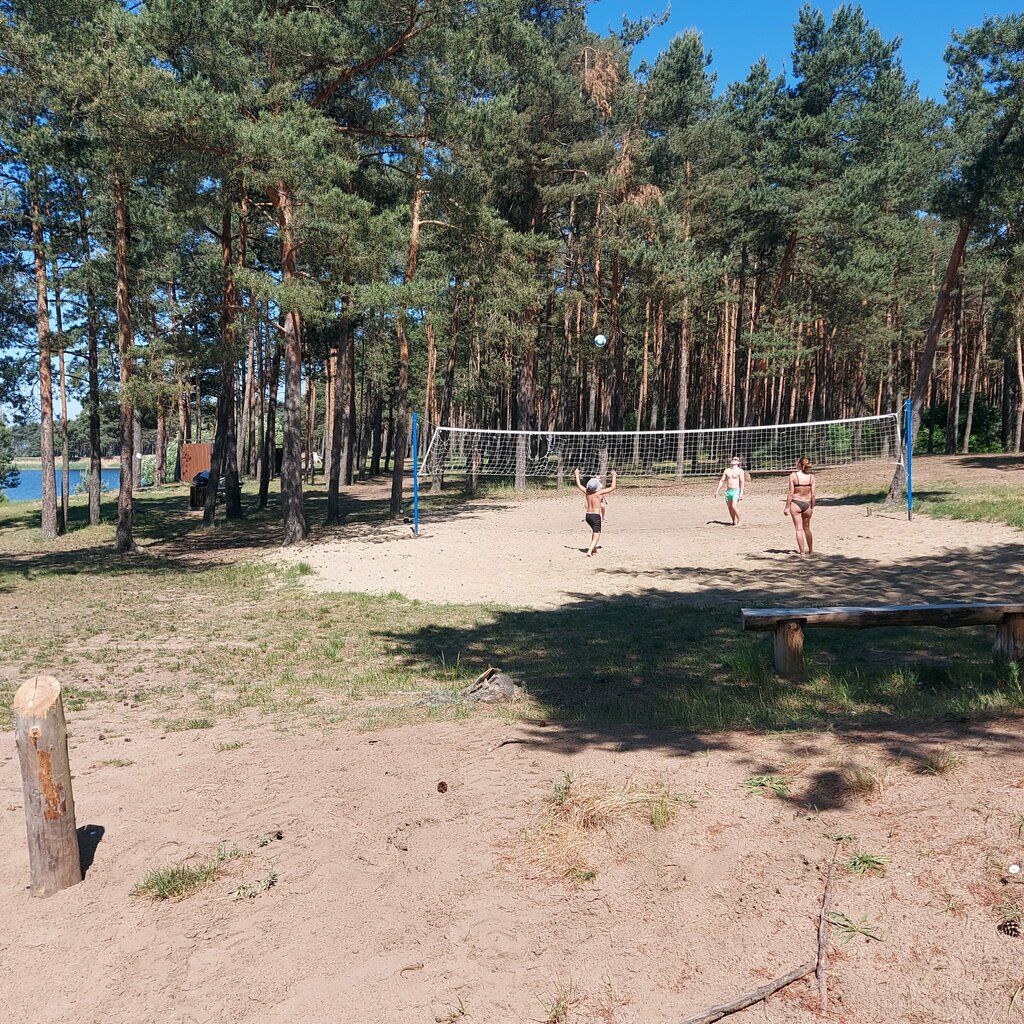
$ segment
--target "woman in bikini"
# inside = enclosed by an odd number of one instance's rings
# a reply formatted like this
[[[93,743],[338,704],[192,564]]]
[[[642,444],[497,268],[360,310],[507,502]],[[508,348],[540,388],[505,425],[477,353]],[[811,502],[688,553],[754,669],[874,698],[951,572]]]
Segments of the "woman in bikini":
[[[799,460],[796,470],[790,474],[784,514],[791,516],[795,529],[797,544],[800,556],[813,554],[813,539],[811,529],[811,519],[813,515],[815,500],[815,478],[811,470],[811,461],[804,457]]]

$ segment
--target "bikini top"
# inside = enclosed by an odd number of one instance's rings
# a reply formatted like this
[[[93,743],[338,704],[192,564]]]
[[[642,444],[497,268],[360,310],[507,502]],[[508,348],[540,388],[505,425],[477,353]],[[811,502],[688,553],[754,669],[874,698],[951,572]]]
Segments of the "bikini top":
[[[792,475],[794,487],[810,488],[814,479],[813,474],[807,473],[800,474],[802,473],[799,471],[795,471]],[[805,483],[799,479],[801,475],[807,476],[807,481]]]

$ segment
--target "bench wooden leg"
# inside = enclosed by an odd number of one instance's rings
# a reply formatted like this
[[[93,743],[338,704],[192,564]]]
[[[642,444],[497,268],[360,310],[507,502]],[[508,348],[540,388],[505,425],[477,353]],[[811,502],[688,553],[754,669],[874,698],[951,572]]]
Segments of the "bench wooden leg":
[[[803,675],[803,650],[804,632],[802,622],[790,620],[779,623],[774,629],[774,656],[776,673],[783,678],[797,678]]]
[[[1024,614],[1007,614],[997,626],[993,651],[994,660],[998,663],[1006,663],[1015,661],[1024,668]]]

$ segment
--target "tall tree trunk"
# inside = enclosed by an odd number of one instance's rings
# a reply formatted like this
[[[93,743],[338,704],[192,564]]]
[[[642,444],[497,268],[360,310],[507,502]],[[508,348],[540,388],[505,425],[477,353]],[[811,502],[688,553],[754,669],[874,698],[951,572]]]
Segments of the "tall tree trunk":
[[[1001,379],[1001,409],[1000,436],[1001,446],[1004,451],[1010,451],[1011,380],[1012,362],[1011,356],[1007,353],[1003,356]]]
[[[981,370],[981,366],[987,344],[987,280],[983,285],[979,311],[977,335],[975,342],[974,359],[970,375],[967,413],[961,453],[966,454],[969,452],[978,382]]]
[[[100,405],[98,362],[98,331],[95,294],[89,232],[84,191],[76,181],[75,188],[78,201],[79,235],[82,251],[82,265],[85,271],[86,328],[88,351],[88,398],[90,449],[89,495],[89,519],[91,527],[99,525],[101,512],[102,468]]]
[[[683,312],[680,327],[678,360],[677,428],[680,432],[677,441],[676,466],[676,478],[681,479],[685,473],[685,432],[688,408],[688,385],[690,336],[690,301],[688,296],[683,298]]]
[[[945,274],[938,291],[919,366],[917,380],[911,401],[911,428],[908,437],[904,437],[902,458],[894,473],[887,497],[888,503],[895,503],[906,486],[906,465],[907,451],[912,450],[921,422],[921,412],[930,383],[936,349],[940,338],[951,292],[973,222],[973,217],[968,217],[962,222],[951,251]]]
[[[70,455],[69,451],[67,387],[65,367],[65,341],[63,325],[60,272],[58,259],[55,251],[53,263],[54,301],[58,348],[59,389],[61,413],[61,437],[62,449],[60,503],[60,532],[65,533],[69,528],[68,520],[70,477]],[[51,228],[51,244],[53,239]]]
[[[308,533],[304,512],[302,470],[302,431],[301,398],[302,359],[301,319],[298,310],[290,310],[285,315],[284,333],[285,382],[283,437],[283,455],[281,473],[282,516],[284,524],[283,544],[289,545],[303,541]],[[282,277],[287,282],[297,278],[296,245],[294,230],[294,199],[286,183],[282,180],[277,188],[282,270]]]
[[[276,424],[280,371],[283,348],[282,342],[275,336],[273,340],[274,350],[270,362],[266,418],[262,440],[262,470],[259,483],[258,507],[262,509],[267,506],[268,500],[269,481],[276,471]]]
[[[425,335],[427,340],[427,369],[424,402],[424,426],[430,429],[436,426],[436,374],[437,354],[436,333],[433,323],[427,322],[424,326]],[[425,437],[423,441],[428,442],[430,437]]]
[[[41,207],[37,198],[32,201],[32,223],[33,251],[36,287],[36,322],[39,353],[40,409],[41,486],[42,494],[41,529],[44,539],[54,539],[58,533],[56,486],[54,453],[51,343],[47,283],[47,269]]]
[[[340,520],[340,501],[339,492],[344,462],[342,449],[345,429],[348,339],[350,324],[348,313],[349,296],[343,296],[343,311],[338,323],[338,334],[332,344],[332,356],[334,367],[334,380],[330,396],[330,406],[325,412],[331,424],[330,436],[331,442],[328,479],[327,520],[328,525],[336,525]]]
[[[265,346],[258,316],[260,306],[257,301],[257,315],[254,329],[256,336],[257,367],[258,377],[257,398],[259,409],[258,414],[250,417],[249,438],[248,444],[249,454],[247,469],[248,475],[254,475],[259,479],[262,472],[263,449],[262,442],[262,433],[266,410],[266,373]]]
[[[399,518],[401,514],[404,479],[404,461],[409,442],[408,418],[409,366],[410,352],[407,321],[408,311],[404,305],[400,308],[396,322],[396,332],[399,348],[399,372],[395,398],[394,424],[391,436],[391,449],[394,454],[394,460],[390,506],[390,514],[393,519]],[[426,146],[426,137],[421,138],[411,206],[411,224],[406,266],[403,283],[407,285],[413,280],[417,265],[420,241],[421,221],[420,214],[424,192],[422,185]]]
[[[962,267],[954,303],[953,318],[953,327],[950,338],[949,355],[949,392],[947,406],[945,449],[947,454],[955,453],[958,448],[959,417],[961,396],[961,382],[964,339],[963,335],[964,307],[964,275]]]
[[[230,519],[241,517],[240,481],[238,472],[235,405],[235,371],[238,340],[235,322],[239,299],[235,287],[232,225],[233,217],[231,204],[227,203],[223,212],[221,233],[222,263],[225,272],[221,309],[221,391],[217,405],[217,420],[204,513],[204,524],[209,526],[215,523],[216,501],[222,475],[224,479],[226,516]]]
[[[112,175],[112,193],[114,212],[115,261],[116,269],[116,307],[119,362],[120,366],[120,475],[117,524],[115,538],[115,552],[122,553],[134,550],[133,527],[133,496],[132,492],[134,455],[133,409],[130,397],[130,382],[132,374],[133,336],[128,280],[129,224],[128,200],[120,170],[115,168]]]
[[[240,428],[238,432],[236,459],[236,464],[241,472],[247,472],[249,459],[251,458],[251,447],[246,444],[251,435],[251,422],[254,410],[254,384],[256,339],[254,330],[249,330],[243,402]]]
[[[159,394],[157,400],[157,424],[155,470],[154,480],[155,486],[161,486],[166,483],[167,469],[166,451],[167,447],[166,412],[166,400],[163,394]]]
[[[372,431],[370,476],[375,478],[381,474],[381,458],[383,447],[383,396],[377,392],[374,405]]]
[[[1022,337],[1020,324],[1018,324],[1015,333],[1015,342],[1017,373],[1017,391],[1018,405],[1015,432],[1014,447],[1014,452],[1020,452],[1022,443],[1022,430],[1024,430],[1024,349],[1022,349]]]
[[[354,473],[357,438],[357,409],[358,399],[356,383],[356,365],[355,332],[349,319],[346,329],[345,354],[346,352],[345,366],[347,373],[348,420],[345,434],[346,442],[344,448],[344,478],[346,485],[354,484]]]
[[[133,408],[132,421],[133,451],[133,471],[132,488],[135,492],[139,491],[142,485],[142,463],[143,447],[141,414],[138,408]]]
[[[339,356],[336,335],[329,343],[327,356],[324,362],[324,425],[321,450],[322,454],[324,479],[329,491],[332,471],[332,459],[333,437],[335,425],[335,393],[339,368]]]

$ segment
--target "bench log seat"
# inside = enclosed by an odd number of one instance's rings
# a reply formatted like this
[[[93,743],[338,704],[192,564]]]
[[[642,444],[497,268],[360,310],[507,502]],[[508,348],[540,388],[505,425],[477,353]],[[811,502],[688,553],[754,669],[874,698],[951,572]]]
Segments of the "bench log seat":
[[[811,627],[844,628],[862,628],[912,626],[933,626],[947,628],[963,626],[996,625],[996,634],[993,652],[996,662],[1016,661],[1024,666],[1024,604],[963,603],[959,604],[884,605],[880,606],[840,606],[805,608],[741,609],[742,626],[745,631],[773,631],[776,674],[785,677],[799,677],[803,672],[803,642],[805,629]]]

